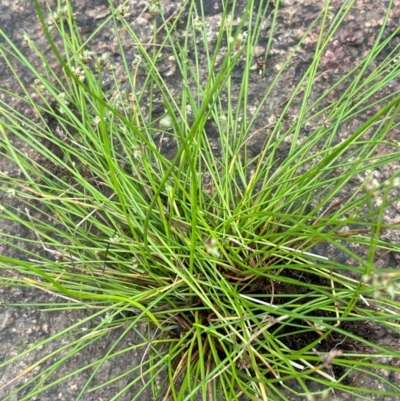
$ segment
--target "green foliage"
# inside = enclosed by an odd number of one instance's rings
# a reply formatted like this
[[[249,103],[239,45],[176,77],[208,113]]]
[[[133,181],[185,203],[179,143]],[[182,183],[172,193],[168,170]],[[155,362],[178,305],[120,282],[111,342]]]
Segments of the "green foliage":
[[[2,241],[26,254],[24,261],[0,256],[2,269],[15,269],[19,276],[1,278],[3,285],[35,286],[63,296],[65,308],[85,306],[96,309],[95,314],[6,362],[1,367],[52,341],[75,334],[78,327],[103,316],[102,321],[37,363],[52,362],[3,400],[31,385],[29,392],[17,399],[26,400],[82,371],[95,368],[91,379],[103,363],[119,355],[113,343],[103,357],[55,381],[51,378],[58,365],[121,326],[124,336],[148,324],[143,343],[124,350],[143,347],[147,353],[141,367],[127,365],[125,373],[101,385],[106,386],[133,373],[138,377],[112,399],[118,399],[144,377],[155,399],[192,400],[235,400],[243,394],[253,400],[286,400],[292,396],[333,395],[341,391],[367,399],[372,394],[397,395],[400,389],[378,371],[400,372],[400,368],[384,363],[386,357],[398,358],[400,352],[379,344],[373,334],[375,327],[384,327],[388,332],[399,333],[398,270],[379,268],[374,264],[382,252],[399,252],[399,245],[385,241],[381,234],[396,228],[385,220],[385,210],[398,200],[399,176],[392,176],[379,183],[373,174],[376,169],[400,160],[399,143],[387,140],[387,134],[398,127],[399,94],[383,91],[400,76],[400,65],[395,59],[397,50],[383,56],[397,31],[383,40],[384,25],[366,58],[319,97],[315,96],[321,59],[329,43],[354,3],[346,1],[334,18],[329,18],[329,1],[311,28],[319,31],[314,58],[275,120],[261,124],[269,100],[307,33],[276,75],[269,70],[268,59],[280,2],[249,0],[242,11],[239,2],[224,1],[221,27],[210,47],[204,10],[191,1],[166,20],[158,3],[153,1],[147,5],[157,16],[152,41],[144,42],[126,20],[130,9],[110,4],[111,14],[95,33],[85,40],[80,36],[69,1],[47,23],[36,1],[38,14],[58,65],[43,56],[29,37],[25,37],[34,54],[40,55],[44,70],[39,69],[4,35],[0,51],[20,85],[21,93],[2,92],[35,112],[36,120],[2,101],[2,144],[21,174],[1,175],[2,187],[18,199],[18,207],[3,205],[2,218],[26,226],[33,235],[21,246],[21,240],[4,233]],[[112,23],[122,56],[115,66],[107,55],[94,56],[89,50],[97,33]],[[269,12],[271,24],[264,60],[255,65],[254,48],[259,42],[264,22]],[[256,76],[264,74],[272,84],[256,104],[248,91]],[[381,379],[386,389],[360,388],[353,379],[362,374]],[[20,80],[17,63],[36,79],[31,87]],[[363,122],[343,139],[340,128],[352,121]],[[339,86],[347,85],[340,97],[330,104],[324,100]],[[134,59],[128,58],[128,47],[120,32],[128,35],[136,51]],[[261,133],[261,149],[255,153],[248,144]],[[242,73],[240,85],[232,77],[240,64]],[[160,73],[169,62],[177,71]],[[285,116],[296,110],[296,118],[287,121]],[[97,389],[88,382],[82,392]],[[306,135],[302,129],[308,124],[314,128]],[[39,245],[41,254],[28,250]]]

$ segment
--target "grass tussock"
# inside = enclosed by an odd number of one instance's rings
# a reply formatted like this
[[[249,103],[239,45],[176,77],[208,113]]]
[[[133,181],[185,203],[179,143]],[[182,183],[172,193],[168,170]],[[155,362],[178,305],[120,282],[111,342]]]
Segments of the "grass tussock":
[[[388,221],[386,212],[399,200],[399,175],[393,174],[379,181],[374,173],[400,159],[399,143],[387,138],[399,125],[400,93],[388,89],[400,76],[397,46],[388,52],[398,31],[385,36],[383,25],[372,47],[359,64],[318,95],[321,60],[330,42],[355,3],[346,1],[332,17],[329,2],[278,71],[270,67],[270,51],[281,6],[278,1],[222,2],[221,23],[211,44],[202,2],[188,1],[167,18],[159,3],[151,0],[145,12],[153,14],[154,28],[151,40],[140,37],[129,21],[129,5],[110,5],[110,14],[90,37],[82,39],[70,1],[57,8],[36,8],[53,55],[45,57],[26,34],[31,54],[24,54],[2,33],[0,53],[21,87],[14,93],[4,90],[0,106],[2,147],[15,168],[13,174],[1,174],[1,187],[14,198],[2,207],[2,219],[27,227],[32,235],[25,239],[4,232],[1,241],[25,256],[18,258],[0,256],[1,269],[14,271],[13,276],[3,274],[2,284],[38,287],[58,295],[63,303],[47,307],[60,309],[89,308],[94,313],[49,340],[72,339],[39,362],[50,362],[37,373],[25,370],[26,381],[3,398],[26,400],[85,370],[93,371],[78,398],[130,376],[134,376],[112,399],[140,399],[142,392],[130,393],[137,384],[155,399],[192,400],[235,400],[242,396],[252,400],[282,400],[355,394],[362,399],[400,394],[400,386],[379,371],[400,372],[398,365],[385,362],[398,359],[400,351],[378,343],[377,328],[399,335],[398,269],[378,267],[376,261],[384,255],[399,252],[399,245],[386,239],[388,234],[399,227]],[[265,117],[269,101],[284,83],[284,75],[311,31],[317,34],[313,60],[283,103],[280,115]],[[55,369],[96,341],[117,330],[123,332],[102,357],[55,380]],[[133,348],[146,350],[140,367],[127,364],[123,373],[97,386],[90,383],[102,364]],[[98,32],[113,25],[120,56],[117,61],[91,48]],[[118,342],[135,330],[140,331],[144,342],[117,351]],[[255,102],[251,89],[259,79],[271,83]],[[383,383],[381,387],[361,387],[357,379],[368,376]],[[5,367],[44,344],[40,342],[0,365]],[[29,86],[19,76],[20,69],[33,78]],[[264,40],[264,54],[255,56],[253,51]],[[29,59],[32,55],[43,62],[37,69]],[[358,124],[352,131],[342,132],[353,120]],[[12,106],[17,103],[33,114],[23,113]],[[327,100],[340,87],[340,96]],[[79,326],[91,327],[79,335]]]

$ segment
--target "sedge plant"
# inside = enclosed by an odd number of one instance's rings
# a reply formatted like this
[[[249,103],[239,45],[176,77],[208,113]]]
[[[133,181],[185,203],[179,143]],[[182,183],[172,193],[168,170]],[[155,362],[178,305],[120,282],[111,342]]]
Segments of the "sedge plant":
[[[386,238],[399,227],[387,220],[387,212],[399,199],[399,175],[392,174],[379,181],[373,173],[400,160],[400,144],[387,136],[399,126],[400,92],[386,89],[399,78],[398,47],[391,45],[399,31],[384,34],[393,1],[368,53],[354,68],[338,77],[323,93],[318,88],[322,57],[355,2],[346,0],[332,15],[329,0],[321,6],[321,12],[278,70],[272,67],[270,52],[281,7],[280,0],[220,1],[220,23],[210,40],[209,23],[202,2],[188,1],[166,17],[159,2],[152,0],[141,6],[155,24],[150,39],[142,37],[129,21],[129,4],[109,5],[111,11],[91,35],[81,37],[73,7],[69,0],[55,8],[34,3],[52,54],[44,56],[29,35],[24,36],[31,54],[24,54],[3,32],[0,53],[20,87],[14,93],[3,89],[0,107],[2,146],[16,173],[1,175],[2,190],[12,194],[13,200],[3,205],[1,218],[27,228],[32,235],[25,239],[3,231],[2,242],[25,256],[17,258],[1,255],[2,285],[37,287],[60,297],[60,303],[46,305],[49,310],[85,308],[93,313],[70,327],[0,363],[2,369],[53,341],[67,340],[25,370],[11,383],[4,383],[5,399],[29,400],[87,370],[92,372],[76,399],[134,375],[112,399],[141,400],[145,393],[159,400],[282,400],[353,395],[363,399],[400,394],[400,383],[392,383],[383,372],[399,373],[399,351],[376,341],[375,328],[399,334],[398,270],[375,263],[384,254],[399,252],[399,245]],[[280,99],[280,114],[270,114],[269,99],[276,98],[287,71],[311,31],[317,37],[313,58],[287,98]],[[55,378],[58,367],[118,329],[121,333],[102,357]],[[126,365],[123,373],[95,386],[93,379],[101,367],[134,348],[145,350],[140,366]],[[103,29],[112,29],[121,57],[113,61],[107,54],[96,54],[95,38]],[[120,350],[116,346],[131,332],[138,332],[143,340]],[[359,376],[381,381],[382,387],[360,385]],[[251,88],[259,82],[268,82],[256,100]],[[264,54],[255,57],[263,33]],[[17,103],[32,111],[31,116],[12,106]],[[29,84],[20,75],[20,70],[33,78]],[[39,68],[31,61],[32,55],[41,59]],[[334,90],[340,95],[327,102]]]

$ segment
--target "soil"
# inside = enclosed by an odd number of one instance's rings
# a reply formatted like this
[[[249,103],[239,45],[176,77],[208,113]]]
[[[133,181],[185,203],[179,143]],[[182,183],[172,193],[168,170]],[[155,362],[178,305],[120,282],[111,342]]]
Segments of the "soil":
[[[58,299],[50,294],[31,288],[20,288],[0,286],[0,300],[3,305],[0,309],[0,363],[17,354],[19,347],[39,341],[45,342],[49,336],[71,326],[90,314],[88,310],[52,311],[48,312],[32,306],[18,307],[9,304],[58,303]],[[367,54],[382,25],[389,2],[370,0],[359,0],[354,7],[331,42],[323,57],[317,88],[311,98],[316,99],[336,80],[348,72]],[[323,3],[319,0],[285,0],[280,2],[281,7],[267,68],[278,70],[320,11]],[[26,54],[31,51],[22,39],[25,30],[45,55],[50,55],[50,50],[42,31],[32,3],[25,0],[1,0],[0,5],[0,26],[21,51]],[[274,121],[281,113],[286,99],[311,63],[317,41],[317,33],[312,31],[301,50],[284,74],[256,128],[262,128],[266,121]],[[71,3],[83,36],[89,36],[109,13],[107,0],[76,0]],[[67,341],[61,338],[59,343],[44,344],[42,349],[30,353],[24,360],[0,370],[0,399],[24,382],[24,376],[6,386],[10,380],[21,374],[26,367],[48,354]],[[73,359],[58,368],[57,375],[61,376],[67,372],[84,365],[104,354],[116,341],[121,333],[117,331],[76,354]],[[75,400],[92,371],[88,371],[73,377],[34,398],[41,401]],[[124,371],[127,363],[132,367],[141,365],[142,353],[133,350],[121,360],[105,363],[95,377],[94,384],[102,383]],[[140,38],[149,38],[152,32],[152,15],[143,12],[144,0],[131,0],[131,14],[128,18],[134,25],[135,31]],[[110,400],[127,384],[134,380],[135,375],[131,374],[92,393],[86,392],[82,399],[86,401]],[[202,0],[211,42],[215,39],[221,20],[222,11],[221,2],[217,0]],[[115,60],[119,59],[117,40],[110,30],[105,29],[91,43],[97,54],[110,53]],[[255,73],[249,88],[254,104],[249,113],[253,112],[271,82],[270,76]],[[12,91],[18,91],[18,86],[4,61],[0,56],[0,87]],[[0,230],[15,235],[15,240],[33,235],[23,227],[3,219]],[[400,24],[400,0],[396,0],[383,37],[394,31]],[[400,350],[400,339],[389,336],[384,332],[374,332],[374,340]],[[335,261],[346,262],[346,256],[340,254],[333,247],[320,245],[317,251]],[[382,383],[366,376],[351,377],[355,385],[381,389]],[[396,255],[381,253],[376,263],[382,266],[398,266],[400,257]],[[263,129],[251,139],[250,148],[255,155],[260,150],[267,132]],[[400,163],[386,166],[376,172],[376,177],[383,180],[400,169]],[[12,174],[17,174],[15,166],[0,151],[0,170]],[[182,4],[173,0],[162,0],[162,6],[167,16],[173,14]],[[385,219],[389,222],[400,222],[400,204],[388,209]],[[122,401],[131,399],[143,385],[139,382],[117,398]],[[265,32],[256,51],[262,56],[266,46],[270,21],[268,16],[265,26]],[[361,124],[362,120],[353,120],[342,127],[340,136],[344,137]],[[174,66],[165,64],[161,73],[172,82],[180,79],[174,72]],[[142,341],[137,333],[133,333],[118,344],[117,349]],[[0,253],[15,258],[22,257],[18,251],[0,242]],[[17,202],[4,191],[0,193],[0,204],[18,206]],[[400,231],[392,230],[386,234],[386,240],[399,242]],[[400,374],[382,371],[390,382],[400,383]],[[342,0],[332,0],[330,13],[333,17]],[[400,397],[388,397],[370,396],[370,400],[395,401]],[[358,400],[357,396],[335,394],[338,400]],[[233,73],[239,84],[242,72],[240,63]],[[400,134],[397,129],[389,134],[389,139],[399,140]],[[339,87],[325,102],[333,101],[343,88]],[[288,113],[288,120],[296,118],[295,105]],[[32,82],[33,76],[27,72],[23,75],[24,82]],[[141,400],[152,400],[151,393],[143,393]],[[398,37],[387,47],[387,54],[398,42]],[[312,125],[304,127],[303,136],[314,129]],[[392,91],[400,90],[400,82],[393,82]],[[15,107],[22,112],[29,113],[16,103]],[[386,361],[398,366],[399,360]],[[134,59],[134,48],[131,53],[129,63]],[[44,361],[41,367],[48,366],[51,361]],[[36,57],[33,62],[40,66],[40,60]],[[361,254],[366,251],[360,248],[354,250]],[[354,189],[350,187],[345,190],[349,194]],[[42,252],[38,247],[33,252]],[[374,111],[369,109],[367,117]],[[20,399],[16,395],[12,401]],[[16,274],[10,270],[7,274]],[[208,69],[204,66],[205,75]]]

